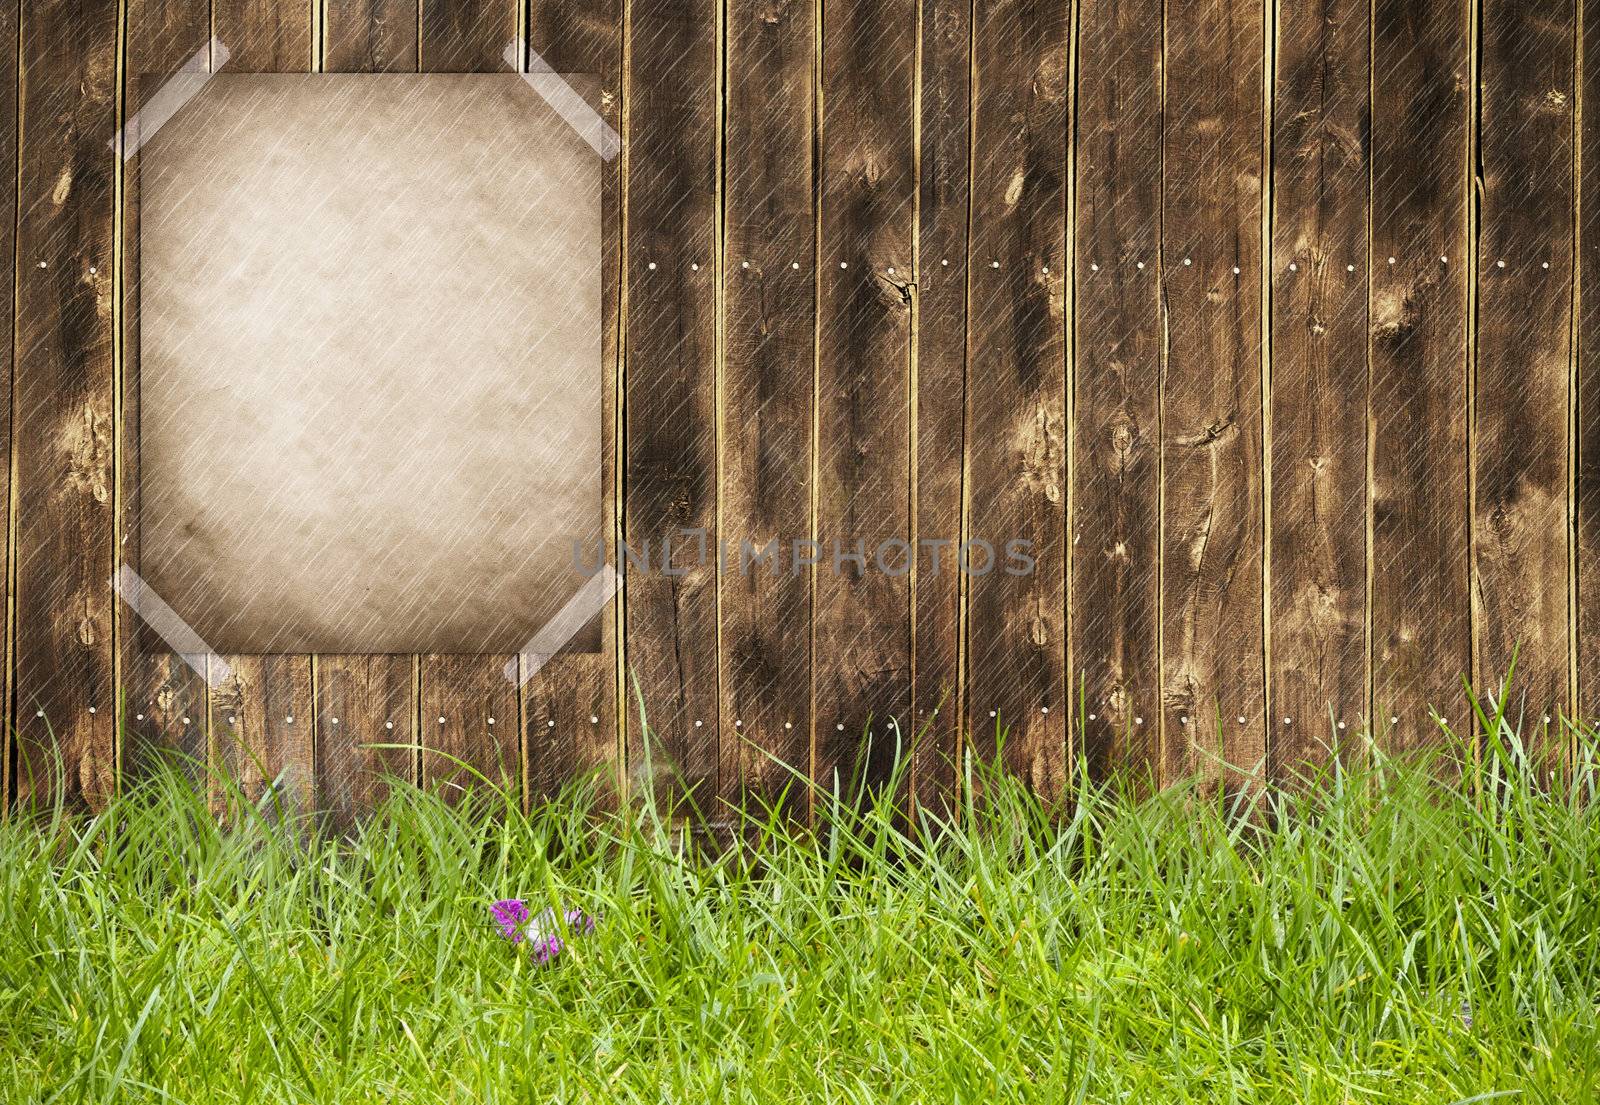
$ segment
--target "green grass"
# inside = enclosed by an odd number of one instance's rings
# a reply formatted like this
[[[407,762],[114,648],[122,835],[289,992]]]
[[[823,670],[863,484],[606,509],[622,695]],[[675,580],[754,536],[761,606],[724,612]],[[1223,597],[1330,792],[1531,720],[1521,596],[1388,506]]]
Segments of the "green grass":
[[[236,796],[224,830],[176,772],[156,776],[94,818],[0,825],[0,1101],[363,1102],[1158,1102],[1593,1101],[1600,1092],[1600,820],[1592,733],[1578,734],[1578,766],[1565,784],[1528,767],[1509,728],[1488,718],[1464,780],[1441,784],[1442,767],[1367,758],[1361,768],[1325,774],[1307,793],[1228,800],[1182,789],[1139,802],[1081,783],[1058,810],[1046,810],[1002,778],[981,777],[982,808],[908,830],[885,801],[821,809],[814,835],[751,818],[746,848],[689,852],[653,811],[587,812],[580,796],[531,813],[487,792],[465,814],[406,787],[351,839],[333,839]],[[535,968],[491,930],[487,904],[506,895],[583,907],[601,921],[551,968]]]

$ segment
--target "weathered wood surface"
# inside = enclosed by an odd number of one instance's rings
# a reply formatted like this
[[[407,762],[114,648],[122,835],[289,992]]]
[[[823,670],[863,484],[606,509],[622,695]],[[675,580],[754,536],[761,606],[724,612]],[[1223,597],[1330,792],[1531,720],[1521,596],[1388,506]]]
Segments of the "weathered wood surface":
[[[812,398],[814,361],[815,215],[812,191],[815,11],[812,0],[749,0],[726,5],[726,70],[738,76],[726,86],[722,267],[724,348],[721,393],[721,519],[726,548],[721,576],[721,684],[720,797],[774,802],[786,788],[803,809],[806,796],[780,764],[806,764],[810,729],[810,576],[790,569],[792,541],[810,530]]]
[[[885,777],[897,743],[907,741],[911,691],[910,590],[901,545],[909,541],[911,308],[917,176],[914,144],[916,5],[905,0],[822,0],[818,337],[816,539],[820,547],[813,579],[813,759],[816,782],[825,789],[859,778],[876,783]]]
[[[1083,0],[1079,11],[1075,239],[1075,349],[1071,623],[1075,721],[1082,738],[1081,754],[1093,776],[1157,771],[1160,706],[1160,502],[1161,378],[1165,355],[1165,311],[1160,289],[1162,125],[1162,5],[1156,0]]]
[[[8,0],[0,6],[0,84],[0,173],[8,174],[5,179],[15,181],[17,172],[17,127],[19,0]],[[0,770],[0,804],[9,801],[13,758],[11,715],[12,674],[9,651],[10,635],[9,602],[12,591],[12,531],[8,524],[4,542],[3,566],[7,599],[7,661],[0,673]],[[0,256],[14,259],[0,280],[0,326],[14,335],[15,245],[17,192],[12,189],[0,214]],[[11,417],[13,389],[14,343],[7,342],[0,354],[0,396],[6,416],[0,436],[0,470],[5,476],[0,482],[10,512],[12,472]]]
[[[1579,134],[1578,297],[1577,399],[1574,408],[1576,434],[1575,481],[1575,563],[1577,708],[1580,718],[1600,718],[1600,109],[1600,0],[1580,0],[1582,17],[1581,66],[1578,87],[1584,106]]]
[[[1012,0],[979,9],[973,32],[974,114],[969,277],[968,369],[977,386],[968,390],[967,423],[975,429],[968,452],[968,535],[957,555],[968,589],[967,702],[973,753],[986,762],[997,758],[1042,794],[1058,794],[1066,777],[1067,692],[1065,667],[1066,435],[1065,288],[1072,275],[1065,264],[1069,9],[1053,0]]]
[[[1480,13],[1479,211],[1476,259],[1476,389],[1472,435],[1474,485],[1473,548],[1476,561],[1474,604],[1479,676],[1487,688],[1495,688],[1516,663],[1508,698],[1512,716],[1525,716],[1529,744],[1565,740],[1546,720],[1570,711],[1569,497],[1574,165],[1574,6],[1572,0],[1485,0]]]
[[[947,811],[961,753],[994,754],[1040,790],[1056,791],[1075,769],[1242,782],[1261,763],[1282,782],[1344,740],[1401,749],[1438,739],[1433,713],[1462,720],[1461,676],[1494,682],[1518,650],[1517,707],[1532,720],[1600,710],[1600,190],[1599,183],[1600,5],[1572,0],[1293,0],[957,4],[938,0],[613,0],[520,6],[508,0],[235,0],[70,4],[0,6],[1,103],[0,160],[13,174],[7,441],[7,788],[14,799],[98,805],[145,747],[171,749],[346,821],[381,799],[384,774],[460,786],[476,771],[543,801],[577,775],[715,802],[776,796],[792,764],[821,782],[885,774],[893,747],[921,733],[907,793]],[[519,686],[502,657],[242,656],[209,688],[111,593],[113,568],[139,562],[139,475],[138,167],[108,144],[118,125],[215,34],[233,71],[504,71],[517,65],[561,71],[624,141],[603,169],[603,548],[627,589],[600,617],[601,652],[560,654]],[[974,537],[994,542],[999,568],[963,575],[956,550]],[[1005,575],[1007,539],[1031,540],[1032,573]],[[778,541],[776,571],[739,560]],[[649,776],[636,685],[652,735]]]
[[[1269,744],[1271,778],[1286,782],[1326,761],[1335,749],[1361,731],[1367,711],[1367,401],[1368,171],[1366,121],[1369,80],[1369,25],[1367,0],[1320,0],[1280,5],[1273,113],[1272,333],[1270,346],[1271,502],[1270,694],[1279,723]]]
[[[1373,73],[1372,130],[1370,285],[1370,458],[1372,728],[1381,744],[1394,750],[1426,742],[1437,730],[1427,716],[1431,704],[1448,714],[1461,704],[1461,679],[1471,668],[1468,563],[1466,233],[1469,196],[1468,153],[1472,74],[1467,5],[1460,0],[1379,0],[1372,8]]]
[[[1259,769],[1265,753],[1263,665],[1263,456],[1262,206],[1264,198],[1262,6],[1257,0],[1206,0],[1167,8],[1163,174],[1162,289],[1169,316],[1162,417],[1162,726],[1164,778],[1168,781],[1193,773],[1233,780]]]
[[[625,238],[625,518],[623,530],[626,607],[627,763],[636,786],[654,786],[659,796],[688,795],[707,813],[717,792],[719,714],[717,632],[717,290],[719,267],[717,211],[719,26],[716,6],[706,0],[632,0],[628,18]]]
[[[920,94],[920,164],[916,287],[913,294],[915,359],[914,529],[917,541],[913,594],[913,741],[910,787],[919,804],[939,814],[953,808],[965,723],[961,675],[963,631],[961,574],[953,566],[953,552],[962,544],[966,441],[968,264],[971,86],[971,5],[960,0],[926,0],[922,3]]]
[[[13,781],[19,801],[101,803],[115,786],[117,753],[112,590],[115,473],[114,296],[116,158],[109,144],[117,128],[117,4],[52,1],[22,7],[20,61],[12,430],[11,707],[17,750]]]

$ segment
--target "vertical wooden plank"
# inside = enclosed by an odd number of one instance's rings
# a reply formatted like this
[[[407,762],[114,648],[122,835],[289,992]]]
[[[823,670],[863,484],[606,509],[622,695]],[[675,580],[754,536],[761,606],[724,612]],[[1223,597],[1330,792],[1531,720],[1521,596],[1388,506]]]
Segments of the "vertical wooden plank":
[[[967,387],[967,295],[971,112],[971,5],[965,0],[923,0],[919,88],[918,266],[913,300],[915,333],[914,430],[916,572],[912,580],[914,602],[913,681],[915,741],[911,781],[916,803],[942,815],[953,809],[964,719],[960,685],[961,577],[953,558],[961,543]]]
[[[664,798],[669,780],[707,811],[717,788],[718,761],[716,351],[718,133],[718,16],[711,0],[635,0],[630,7],[627,85],[627,127],[626,490],[624,538],[637,561],[625,556],[627,663],[647,718],[642,724],[637,702],[628,702],[627,761],[636,786],[652,786]],[[655,779],[645,778],[645,724],[649,733],[648,763]]]
[[[1078,44],[1075,334],[1072,636],[1073,678],[1083,680],[1082,715],[1078,720],[1087,770],[1097,779],[1124,772],[1153,775],[1158,771],[1160,686],[1159,615],[1161,382],[1164,318],[1160,289],[1162,122],[1162,5],[1160,0],[1082,0]]]
[[[1236,782],[1238,774],[1220,772],[1214,756],[1241,773],[1258,769],[1265,754],[1262,571],[1263,491],[1261,206],[1263,199],[1263,13],[1259,0],[1205,0],[1168,5],[1164,155],[1163,288],[1169,313],[1167,366],[1163,399],[1163,745],[1167,780],[1193,772]]]
[[[1576,418],[1577,444],[1575,499],[1577,592],[1577,715],[1591,726],[1600,720],[1600,0],[1581,0],[1580,145],[1579,275],[1580,301]]]
[[[787,786],[803,806],[804,793],[783,765],[807,771],[809,720],[809,587],[806,575],[791,570],[791,543],[809,533],[814,275],[814,233],[812,148],[815,14],[811,0],[738,0],[728,5],[724,207],[724,353],[721,446],[722,532],[728,545],[721,581],[722,797],[772,802]],[[775,541],[775,553],[766,564],[757,559]]]
[[[517,33],[517,0],[421,0],[421,53],[423,70],[430,72],[495,72],[506,68],[503,53]]]
[[[176,654],[125,605],[120,608],[118,641],[121,663],[120,723],[123,735],[122,765],[125,776],[138,773],[146,755],[160,749],[174,750],[203,771],[207,763],[207,689],[204,677]],[[142,508],[140,489],[140,342],[139,157],[136,153],[125,163],[122,196],[121,253],[122,325],[121,381],[122,409],[119,516],[117,524],[118,563],[140,568],[140,523]],[[124,77],[125,118],[132,118],[171,77],[197,56],[206,58],[210,36],[210,6],[207,0],[131,0],[127,7]]]
[[[520,789],[523,770],[518,687],[505,677],[506,665],[514,659],[510,654],[473,656],[428,654],[420,658],[419,778],[424,787],[444,786],[449,797],[470,786],[483,787],[479,774],[497,786],[506,785]],[[502,54],[515,37],[517,0],[425,0],[422,11],[421,72],[497,72],[509,69]]]
[[[1524,737],[1561,743],[1558,716],[1569,712],[1569,426],[1573,234],[1573,33],[1577,18],[1573,0],[1484,0],[1480,14],[1481,58],[1479,134],[1480,212],[1476,273],[1476,387],[1472,444],[1474,472],[1473,547],[1476,559],[1475,622],[1480,680],[1493,688],[1516,661],[1511,710],[1525,717]]]
[[[1470,670],[1470,596],[1468,591],[1465,307],[1468,114],[1472,79],[1465,0],[1377,0],[1372,9],[1370,384],[1372,710],[1374,731],[1390,749],[1415,745],[1438,732],[1427,717],[1430,703],[1447,710],[1459,701],[1460,678]]]
[[[559,655],[523,685],[525,792],[530,798],[555,796],[571,780],[598,772],[603,790],[616,793],[620,761],[616,719],[616,636],[613,606],[602,614],[599,653]],[[528,29],[528,43],[538,60],[556,72],[587,75],[588,81],[580,86],[593,109],[617,132],[621,125],[621,0],[536,4]],[[618,450],[617,381],[620,374],[618,330],[621,272],[619,203],[622,160],[614,151],[602,166],[602,373],[602,435],[604,554],[607,563],[616,565],[617,463]]]
[[[212,23],[215,35],[231,52],[227,69],[237,72],[288,73],[309,71],[312,61],[312,27],[315,9],[313,0],[212,0]]]
[[[309,805],[314,796],[315,720],[312,661],[309,656],[283,655],[233,655],[223,659],[229,671],[225,678],[213,672],[209,717],[213,765],[253,799],[268,785],[279,784],[279,793],[294,809]],[[311,45],[312,4],[282,4],[264,0],[214,0],[212,11],[214,34],[229,51],[228,71],[306,73],[313,68]]]
[[[1065,223],[1069,7],[1052,0],[1008,0],[978,9],[973,34],[974,99],[969,364],[976,386],[968,391],[968,424],[976,429],[969,446],[969,522],[962,569],[968,574],[968,702],[974,752],[981,760],[995,759],[999,732],[1004,731],[1003,764],[1045,795],[1058,794],[1065,778],[1066,720],[1064,593],[1066,498]]]
[[[411,748],[375,746],[416,744],[416,657],[399,655],[321,655],[315,658],[316,731],[315,735],[317,808],[329,814],[334,824],[345,828],[382,801],[387,793],[386,776],[415,781],[415,756]],[[323,70],[339,72],[410,72],[416,70],[418,17],[416,0],[328,0],[325,13]]]
[[[519,788],[523,770],[518,725],[518,695],[516,685],[505,678],[503,668],[514,657],[428,654],[421,658],[420,777],[425,788],[442,788],[447,797],[455,797],[466,789],[483,789],[485,778],[492,786]]]
[[[418,46],[418,5],[416,0],[325,0],[325,70],[329,72],[413,72],[417,70]]]
[[[4,269],[4,283],[0,287],[0,330],[8,339],[0,356],[0,396],[6,416],[4,428],[0,430],[0,466],[4,466],[1,481],[8,509],[11,501],[12,447],[10,419],[14,362],[13,306],[16,275],[17,153],[19,4],[18,0],[0,3],[0,86],[0,173],[6,173],[11,186],[3,189],[5,201],[0,213],[0,258],[8,259]],[[9,806],[12,760],[11,666],[8,648],[7,662],[0,666],[0,817]],[[11,610],[13,537],[9,523],[5,536],[4,573],[7,616]]]
[[[1271,395],[1271,696],[1279,722],[1271,742],[1271,778],[1285,781],[1326,759],[1335,742],[1360,732],[1366,712],[1367,468],[1367,133],[1369,77],[1369,0],[1296,0],[1279,5],[1273,121],[1273,184]]]
[[[18,194],[12,423],[12,669],[18,750],[15,782],[19,802],[98,806],[114,789],[116,751],[112,591],[114,452],[113,298],[115,154],[109,145],[116,129],[118,8],[116,4],[54,2],[31,3],[22,11]]]
[[[412,657],[391,655],[317,657],[315,764],[317,809],[328,814],[336,826],[347,827],[384,800],[388,792],[386,777],[412,780],[414,758],[409,748],[386,748],[374,746],[415,744],[415,684]]]
[[[904,555],[895,544],[909,541],[910,459],[909,440],[910,292],[917,183],[913,136],[916,5],[908,0],[824,0],[822,23],[820,165],[816,533],[821,552],[814,572],[813,715],[815,780],[825,789],[861,770],[870,781],[882,778],[894,753],[897,726],[904,734],[910,708],[910,597]],[[864,738],[870,739],[870,760],[862,765],[856,758]]]

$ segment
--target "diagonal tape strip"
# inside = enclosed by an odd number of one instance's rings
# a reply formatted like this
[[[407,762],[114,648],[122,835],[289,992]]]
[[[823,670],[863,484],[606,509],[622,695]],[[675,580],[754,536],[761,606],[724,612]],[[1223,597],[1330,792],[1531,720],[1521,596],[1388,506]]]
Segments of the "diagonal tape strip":
[[[213,36],[208,43],[195,52],[175,74],[155,93],[144,107],[127,121],[121,131],[108,143],[126,161],[188,102],[225,65],[231,56],[227,47]]]
[[[232,675],[229,667],[205,641],[129,566],[124,563],[112,581],[112,586],[134,612],[152,628],[183,661],[191,667],[213,688],[221,685]]]
[[[606,563],[585,584],[519,651],[518,656],[507,662],[503,670],[507,681],[520,685],[528,681],[599,613],[617,592],[621,580],[612,566]]]
[[[621,140],[615,130],[559,75],[535,52],[527,48],[523,40],[517,38],[507,45],[501,56],[510,67],[517,70],[522,77],[573,130],[597,151],[604,160],[609,161],[620,152]],[[525,49],[529,68],[524,72],[520,63]]]

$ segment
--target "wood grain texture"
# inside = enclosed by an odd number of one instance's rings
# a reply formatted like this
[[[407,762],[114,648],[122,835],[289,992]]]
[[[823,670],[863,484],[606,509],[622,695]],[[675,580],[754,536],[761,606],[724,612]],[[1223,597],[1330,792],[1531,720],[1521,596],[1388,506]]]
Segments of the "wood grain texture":
[[[517,34],[517,0],[421,0],[421,70],[427,72],[497,72],[508,68],[502,54]]]
[[[416,72],[418,67],[418,3],[414,0],[325,0],[324,69],[329,72]]]
[[[915,521],[917,568],[914,580],[913,692],[915,740],[910,780],[916,803],[942,815],[954,808],[965,716],[960,684],[961,576],[953,567],[953,551],[961,546],[968,376],[966,347],[971,105],[971,5],[963,0],[926,0],[922,3],[920,93],[920,170],[918,206],[918,267],[914,300],[916,355]]]
[[[1575,9],[1572,0],[1485,0],[1481,9],[1480,171],[1477,282],[1473,545],[1477,568],[1474,601],[1479,677],[1486,688],[1495,688],[1515,663],[1510,712],[1526,717],[1525,740],[1531,745],[1563,742],[1558,722],[1545,722],[1570,711],[1569,663],[1568,516],[1574,170],[1573,137]]]
[[[805,795],[784,765],[805,772],[808,763],[810,594],[807,575],[792,570],[791,543],[809,532],[815,251],[812,156],[815,14],[811,0],[746,0],[727,5],[727,73],[723,200],[724,360],[722,374],[721,488],[724,559],[720,585],[722,723],[720,793],[728,802],[773,802],[787,788],[803,809]],[[770,560],[758,559],[776,541]]]
[[[409,747],[377,747],[378,745],[415,745],[417,714],[413,658],[390,655],[318,656],[316,673],[315,774],[317,809],[327,813],[335,825],[346,829],[386,798],[390,777],[414,782],[415,757]]]
[[[625,558],[627,660],[630,682],[627,727],[627,760],[634,787],[653,787],[658,797],[688,794],[706,812],[717,791],[718,763],[716,345],[718,16],[709,0],[634,0],[630,7],[627,155],[626,484],[624,537],[633,556]]]
[[[310,2],[287,2],[283,0],[212,0],[212,32],[231,53],[227,68],[234,72],[291,73],[309,71],[312,66],[312,26],[315,6]]]
[[[1077,720],[1087,769],[1096,780],[1118,773],[1147,773],[1158,767],[1160,686],[1159,618],[1161,374],[1164,344],[1164,310],[1159,281],[1161,209],[1162,6],[1159,0],[1083,0],[1079,11],[1075,239],[1075,331],[1072,631],[1073,681],[1082,680],[1083,710]]]
[[[1391,750],[1411,746],[1438,732],[1427,717],[1430,703],[1447,711],[1460,703],[1460,680],[1470,669],[1467,514],[1465,263],[1467,191],[1466,158],[1471,82],[1466,5],[1459,0],[1378,0],[1373,9],[1373,72],[1372,131],[1370,345],[1372,706],[1375,737]]]
[[[386,797],[390,777],[416,782],[416,754],[411,748],[377,746],[418,744],[417,684],[420,660],[408,655],[321,655],[315,658],[315,773],[318,809],[326,811],[335,825],[347,828]],[[411,72],[417,70],[418,10],[415,0],[329,0],[325,8],[322,70],[333,72]]]
[[[313,659],[307,655],[232,655],[222,659],[230,674],[224,679],[212,676],[209,714],[211,763],[254,799],[266,785],[279,784],[281,799],[292,808],[308,808],[314,799],[316,708],[313,692]],[[228,71],[306,73],[315,68],[311,50],[311,5],[273,3],[269,0],[218,0],[212,7],[213,34],[229,51]]]
[[[530,801],[555,796],[568,781],[594,774],[604,801],[613,802],[620,789],[622,763],[616,712],[617,640],[615,598],[601,616],[600,653],[559,655],[523,683],[521,709],[524,725],[525,794]],[[585,75],[571,78],[588,103],[614,131],[621,132],[621,82],[622,0],[565,0],[536,6],[528,28],[529,67],[540,62],[559,73]],[[601,168],[602,272],[595,276],[601,280],[602,334],[602,425],[595,430],[602,434],[603,550],[606,563],[616,565],[617,474],[620,428],[617,411],[620,358],[621,223],[619,215],[622,159],[613,153]]]
[[[1279,722],[1271,742],[1269,777],[1284,782],[1326,761],[1332,749],[1361,730],[1366,712],[1367,466],[1367,197],[1368,5],[1365,0],[1311,0],[1280,5],[1273,119],[1274,177],[1271,374],[1271,695]]]
[[[814,576],[813,718],[815,781],[825,790],[858,774],[875,783],[885,777],[898,740],[909,736],[910,682],[910,596],[904,555],[893,542],[909,541],[910,461],[909,391],[912,254],[917,183],[913,139],[916,6],[906,0],[824,0],[822,24],[819,297],[818,301],[817,538],[821,548]],[[857,759],[865,742],[870,756]]]
[[[969,443],[968,538],[961,552],[968,590],[968,704],[974,755],[985,763],[997,759],[1039,793],[1055,797],[1066,780],[1067,696],[1065,666],[1066,461],[1065,260],[1069,9],[1053,0],[1010,0],[982,8],[973,29],[974,99],[968,364],[976,386],[968,390],[968,424],[977,429]]]
[[[113,791],[116,761],[112,591],[114,454],[113,301],[115,155],[109,146],[116,129],[117,4],[46,2],[29,4],[22,12],[13,403],[13,694],[17,756],[15,788],[20,803],[98,807]]]
[[[523,766],[518,720],[518,688],[502,671],[511,656],[428,655],[421,657],[419,739],[421,745],[420,776],[423,787],[438,790],[452,802],[468,789],[482,790],[486,786],[510,788],[520,795]]]
[[[1263,437],[1261,377],[1261,206],[1263,199],[1262,83],[1263,75],[1262,8],[1255,0],[1209,0],[1168,7],[1164,164],[1163,283],[1170,319],[1163,407],[1163,777],[1170,780],[1193,773],[1235,782],[1260,768],[1265,754],[1262,621]]]
[[[447,797],[457,797],[465,787],[482,787],[484,778],[496,786],[522,787],[523,753],[518,686],[504,674],[515,658],[509,654],[459,655],[426,654],[419,658],[418,779],[425,788],[443,787]],[[420,72],[502,72],[509,68],[502,54],[515,35],[517,0],[423,0]]]
[[[1579,135],[1580,175],[1579,245],[1580,315],[1578,320],[1577,447],[1575,482],[1576,545],[1578,716],[1591,726],[1600,720],[1600,0],[1581,0],[1582,28],[1580,90],[1584,107]]]
[[[121,664],[121,699],[122,761],[125,772],[139,772],[147,757],[164,750],[178,753],[197,774],[208,766],[207,689],[203,675],[177,655],[126,604],[119,607],[118,641]],[[119,561],[141,569],[140,362],[140,157],[136,154],[125,163],[122,196],[121,256],[122,320],[121,394],[122,399],[119,519],[117,525]],[[206,0],[133,0],[126,10],[125,119],[138,114],[166,81],[208,47],[210,37],[210,7]]]
[[[0,173],[8,173],[6,179],[16,181],[18,146],[17,124],[19,0],[0,3]],[[8,511],[3,568],[8,619],[12,596],[12,528],[10,522],[12,463],[11,425],[14,342],[8,341],[0,352],[0,401],[6,416],[0,434],[0,485]],[[17,192],[14,188],[0,190],[5,199],[0,207],[0,258],[11,258],[0,281],[0,333],[14,338],[15,245]],[[0,817],[9,808],[12,761],[11,671],[8,634],[6,663],[0,666]]]

